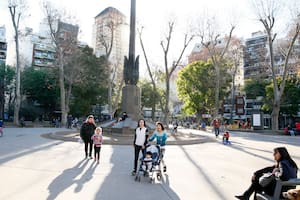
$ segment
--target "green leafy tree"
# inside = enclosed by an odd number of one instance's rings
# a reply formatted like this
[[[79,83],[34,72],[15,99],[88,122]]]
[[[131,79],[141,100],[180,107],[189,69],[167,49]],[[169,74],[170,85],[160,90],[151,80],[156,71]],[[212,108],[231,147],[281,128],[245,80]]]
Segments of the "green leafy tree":
[[[12,67],[8,66],[7,66],[4,64],[0,64],[0,118],[3,118],[4,116],[5,95],[5,94],[12,93],[12,87],[10,87],[12,84],[15,74],[14,68],[13,70]],[[11,96],[10,94],[9,96]]]
[[[214,65],[210,62],[199,61],[188,65],[183,69],[179,73],[177,81],[177,85],[179,97],[183,104],[183,110],[185,113],[190,115],[195,114],[201,118],[201,114],[208,113],[213,114],[214,109],[215,85],[215,80],[216,76],[215,74]],[[222,71],[223,77],[220,81],[222,86],[220,92],[222,98],[224,97],[228,88],[230,81],[230,77],[225,71],[226,70]]]
[[[253,99],[259,96],[266,97],[266,90],[265,90],[267,85],[270,84],[270,81],[265,79],[247,79],[245,82],[244,90],[246,94],[247,98],[249,98]]]
[[[139,84],[142,91],[141,97],[141,101],[142,107],[147,107],[151,108],[151,116],[152,120],[155,120],[155,112],[158,105],[159,107],[159,103],[160,99],[163,101],[164,101],[162,97],[164,92],[160,87],[159,89],[156,85],[156,89],[154,89],[153,84],[149,81],[145,80],[141,80]]]
[[[58,102],[59,92],[58,94],[59,89],[57,77],[57,70],[49,69],[44,68],[39,70],[36,70],[32,67],[24,69],[21,75],[21,81],[22,85],[21,89],[22,95],[26,96],[27,107],[29,106],[34,108],[34,105],[38,105],[38,107],[42,109],[41,112],[46,115],[52,113],[55,109],[56,105],[60,102]]]
[[[286,80],[283,98],[281,99],[280,108],[280,112],[291,116],[292,115],[296,115],[299,109],[300,99],[300,83],[298,79],[294,77],[293,77]],[[274,93],[273,83],[269,83],[266,87],[266,98],[265,102],[263,106],[263,110],[271,113],[272,109]],[[278,77],[278,84],[281,84],[281,81]]]
[[[105,58],[102,57],[98,58],[93,54],[93,50],[88,47],[84,47],[78,55],[78,63],[81,67],[80,77],[74,84],[72,92],[72,97],[70,103],[70,110],[73,115],[80,116],[88,114],[91,110],[93,105],[100,104],[98,105],[103,105],[108,103],[108,98],[107,93],[109,76],[107,70],[105,63]]]
[[[298,110],[299,112],[300,98],[300,80],[294,77],[295,78],[288,79],[286,83],[284,93],[281,104],[281,109],[280,107],[281,112],[290,115],[297,115]]]

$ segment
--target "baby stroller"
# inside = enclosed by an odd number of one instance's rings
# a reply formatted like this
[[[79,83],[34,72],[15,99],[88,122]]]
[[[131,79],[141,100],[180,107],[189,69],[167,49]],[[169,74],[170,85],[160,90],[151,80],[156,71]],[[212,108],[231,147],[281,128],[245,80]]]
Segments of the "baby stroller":
[[[154,183],[155,181],[155,175],[158,181],[159,180],[160,180],[162,176],[162,172],[160,167],[161,157],[161,153],[160,146],[158,145],[148,145],[145,150],[144,149],[143,155],[140,159],[140,163],[139,168],[136,174],[135,181],[139,181],[140,182],[142,176],[144,177],[148,177],[150,183]]]

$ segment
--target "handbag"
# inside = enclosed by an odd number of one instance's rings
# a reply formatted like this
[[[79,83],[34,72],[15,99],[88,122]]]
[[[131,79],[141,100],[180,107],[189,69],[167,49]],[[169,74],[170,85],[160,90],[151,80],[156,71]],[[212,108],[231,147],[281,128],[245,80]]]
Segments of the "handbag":
[[[268,172],[270,173],[264,173],[259,179],[259,183],[262,187],[266,187],[268,185],[274,180],[275,180],[275,177],[272,173]]]

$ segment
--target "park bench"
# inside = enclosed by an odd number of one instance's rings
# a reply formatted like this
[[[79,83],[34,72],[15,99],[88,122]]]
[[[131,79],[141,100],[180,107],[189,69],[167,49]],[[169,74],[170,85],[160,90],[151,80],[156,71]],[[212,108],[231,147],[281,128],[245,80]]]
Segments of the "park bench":
[[[291,179],[287,181],[281,181],[280,179],[276,180],[276,185],[275,189],[274,194],[273,196],[265,195],[267,194],[257,193],[256,196],[257,200],[280,200],[282,186],[295,186],[300,185],[300,179],[298,178],[294,178],[296,179]]]

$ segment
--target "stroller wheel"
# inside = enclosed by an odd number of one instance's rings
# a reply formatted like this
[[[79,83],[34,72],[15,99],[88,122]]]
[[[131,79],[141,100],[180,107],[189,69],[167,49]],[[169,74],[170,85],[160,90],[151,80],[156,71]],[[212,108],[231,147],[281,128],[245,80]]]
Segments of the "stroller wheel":
[[[157,175],[157,180],[161,180],[161,174],[159,172]]]

